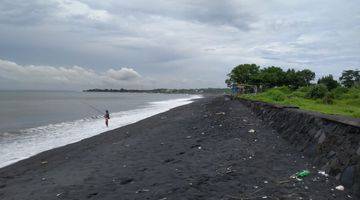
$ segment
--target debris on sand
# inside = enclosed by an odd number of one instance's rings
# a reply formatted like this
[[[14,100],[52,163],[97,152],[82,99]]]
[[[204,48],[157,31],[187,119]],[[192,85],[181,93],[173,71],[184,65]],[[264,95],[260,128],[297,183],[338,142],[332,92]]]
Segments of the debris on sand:
[[[306,170],[302,170],[302,171],[296,173],[296,177],[298,178],[302,178],[306,177],[310,175],[310,171]]]
[[[43,165],[48,164],[48,161],[42,161],[41,164]]]
[[[302,181],[302,178],[306,177],[310,175],[310,171],[306,170],[301,170],[303,171],[300,171],[290,176],[290,178],[295,179],[299,181]]]
[[[247,132],[251,133],[255,133],[255,130],[253,129],[251,129]]]
[[[140,189],[142,190],[138,190],[134,193],[139,193],[148,192],[151,190],[147,189]]]
[[[344,186],[340,185],[339,185],[335,187],[336,190],[343,191],[345,189]]]
[[[225,171],[226,175],[227,174],[234,172],[235,170],[232,169],[232,166],[228,167],[227,167]]]
[[[329,175],[325,173],[327,172],[319,170],[318,173],[326,177],[330,176]]]
[[[219,112],[217,113],[215,114],[217,115],[225,115],[225,112]]]

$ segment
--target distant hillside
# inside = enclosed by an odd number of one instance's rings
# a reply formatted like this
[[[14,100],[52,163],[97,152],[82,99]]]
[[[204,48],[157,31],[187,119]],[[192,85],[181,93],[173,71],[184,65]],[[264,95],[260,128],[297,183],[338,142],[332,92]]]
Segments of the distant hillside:
[[[132,93],[157,93],[176,94],[217,94],[230,93],[230,90],[227,88],[209,88],[189,89],[168,89],[160,88],[162,89],[142,90],[138,90],[126,89],[123,88],[119,89],[92,89],[82,91],[84,92],[113,92]]]

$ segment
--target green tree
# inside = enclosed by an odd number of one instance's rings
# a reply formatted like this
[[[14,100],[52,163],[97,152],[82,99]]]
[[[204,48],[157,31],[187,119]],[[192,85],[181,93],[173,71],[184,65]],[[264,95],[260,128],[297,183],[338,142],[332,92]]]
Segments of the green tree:
[[[342,76],[340,78],[341,84],[342,84],[346,87],[351,87],[355,85],[359,85],[360,81],[360,71],[358,70],[345,70],[342,72]]]
[[[323,98],[328,92],[327,87],[325,85],[321,84],[317,84],[312,86],[311,86],[310,90],[307,92],[306,97],[309,98],[317,99],[318,98]]]
[[[329,91],[334,89],[338,87],[339,86],[341,85],[335,80],[334,79],[332,75],[331,74],[327,76],[325,76],[319,79],[317,83],[320,84],[324,84],[327,88]]]
[[[311,81],[315,78],[315,73],[307,69],[301,70],[302,71],[297,71],[293,69],[289,69],[286,71],[285,80],[285,84],[294,89],[298,89],[297,88],[310,85]]]
[[[285,78],[286,74],[280,67],[270,66],[272,67],[268,67],[261,70],[257,77],[257,80],[266,87],[270,88],[272,87],[279,86],[283,86],[285,83]]]
[[[237,66],[228,74],[228,78],[229,77],[225,82],[229,85],[233,84],[232,83],[251,84],[258,84],[258,82],[257,75],[258,77],[260,67],[255,64],[242,64]]]
[[[315,76],[315,73],[308,69],[305,69],[297,72],[301,81],[303,85],[300,86],[306,86],[310,85],[312,80],[314,80]]]

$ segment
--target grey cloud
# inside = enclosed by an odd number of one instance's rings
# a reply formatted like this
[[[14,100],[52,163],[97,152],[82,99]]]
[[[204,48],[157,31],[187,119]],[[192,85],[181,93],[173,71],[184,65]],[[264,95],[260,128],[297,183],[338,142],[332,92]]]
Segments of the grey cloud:
[[[203,0],[193,1],[189,0],[171,1],[160,1],[156,4],[153,3],[149,4],[149,2],[145,0],[135,0],[130,3],[126,2],[114,2],[115,6],[109,9],[114,13],[118,13],[121,12],[136,16],[161,16],[178,20],[190,21],[198,23],[203,23],[213,25],[224,25],[233,26],[243,30],[247,30],[250,24],[256,20],[256,16],[252,15],[250,11],[243,6],[241,1],[236,1],[232,0],[226,1],[211,1]]]
[[[104,77],[109,69],[119,70],[115,66],[131,66],[142,74],[140,78],[131,79],[132,87],[142,87],[147,84],[153,87],[197,87],[202,86],[223,87],[225,76],[233,66],[242,63],[256,63],[263,66],[276,65],[286,68],[291,67],[299,68],[308,67],[314,70],[319,74],[331,72],[335,75],[347,67],[358,67],[360,63],[360,7],[357,0],[342,1],[338,0],[331,1],[321,0],[317,1],[305,0],[284,1],[280,0],[263,1],[259,0],[248,1],[242,0],[217,1],[203,0],[198,1],[182,0],[177,1],[159,0],[154,1],[142,0],[123,1],[113,0],[102,1],[86,0],[35,0],[31,1],[19,0],[3,0],[0,4],[0,59],[14,61],[21,66],[87,66],[82,68]],[[119,87],[118,81],[126,82],[128,75],[122,75],[123,71],[112,72],[116,75],[97,82],[110,86]]]
[[[24,87],[28,84],[32,84],[41,88],[45,86],[46,87],[52,88],[60,86],[67,89],[84,89],[92,87],[110,87],[108,86],[122,87],[126,86],[131,87],[137,86],[138,82],[137,82],[142,76],[132,68],[109,69],[104,72],[97,72],[93,70],[78,66],[66,67],[41,66],[35,65],[22,65],[6,60],[0,60],[0,78],[3,79],[4,84],[10,85],[14,83],[20,84]]]
[[[51,2],[40,0],[26,1],[28,0],[2,0],[0,3],[0,23],[2,24],[27,26],[41,23],[42,22],[47,19],[50,14],[55,11],[55,7]]]
[[[186,15],[191,17],[190,19],[204,23],[207,23],[215,25],[224,25],[233,26],[242,30],[247,30],[250,28],[250,24],[256,20],[256,17],[252,15],[249,11],[246,11],[243,7],[241,3],[234,1],[192,1],[192,8],[186,11]]]

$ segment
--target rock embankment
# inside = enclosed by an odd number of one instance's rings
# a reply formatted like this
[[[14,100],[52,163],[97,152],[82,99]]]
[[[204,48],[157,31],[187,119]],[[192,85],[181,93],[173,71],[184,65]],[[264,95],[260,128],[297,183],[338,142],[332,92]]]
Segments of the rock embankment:
[[[351,189],[356,195],[360,196],[360,119],[331,115],[327,115],[308,111],[300,110],[293,107],[280,106],[262,102],[241,99],[240,101],[252,109],[256,114],[273,128],[276,129],[279,134],[307,156],[312,159],[314,164],[320,167],[330,175],[335,177],[347,188]]]

